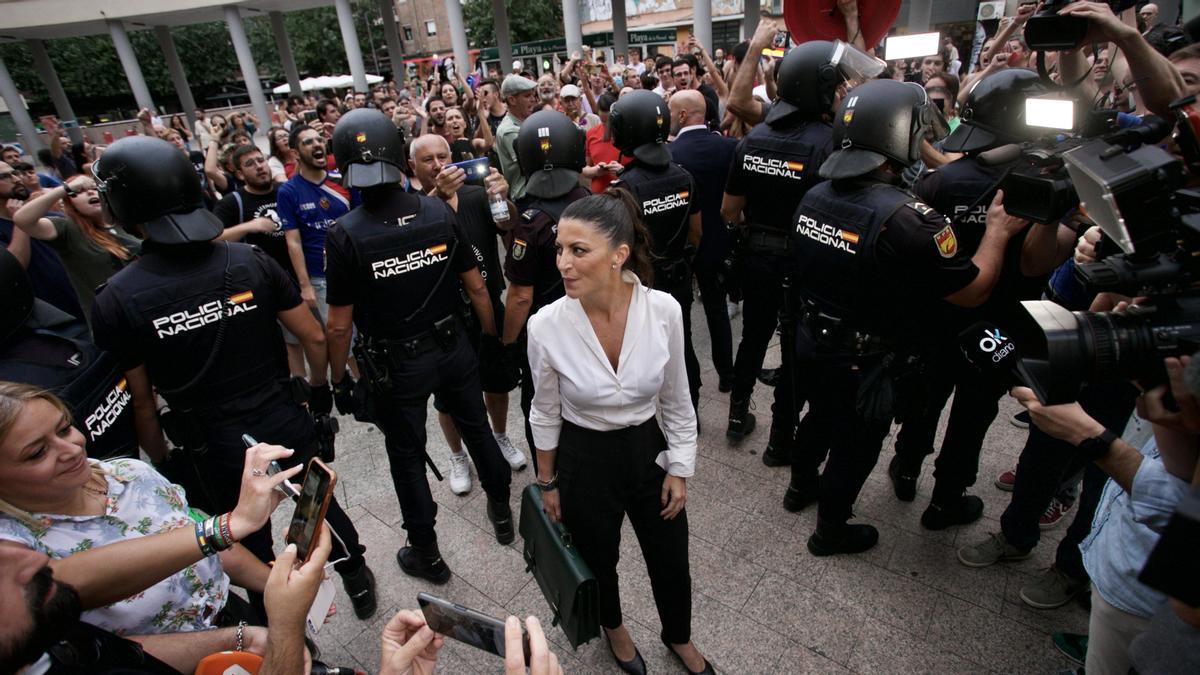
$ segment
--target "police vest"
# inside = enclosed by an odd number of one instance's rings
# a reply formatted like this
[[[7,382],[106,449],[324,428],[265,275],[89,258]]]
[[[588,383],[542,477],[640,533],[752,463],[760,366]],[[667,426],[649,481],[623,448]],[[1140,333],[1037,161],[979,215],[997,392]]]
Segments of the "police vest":
[[[133,407],[123,370],[114,355],[97,348],[87,337],[87,328],[83,326],[82,335],[65,325],[43,328],[22,328],[0,351],[0,380],[30,384],[46,389],[62,399],[71,411],[74,424],[85,436],[88,455],[100,459],[136,455],[138,448],[133,420]]]
[[[692,177],[688,172],[672,162],[663,170],[655,170],[642,166],[629,167],[614,185],[629,190],[641,207],[643,220],[651,237],[651,251],[658,264],[668,266],[683,259],[686,245],[690,205],[695,196]]]
[[[954,223],[960,249],[968,255],[973,255],[982,240],[985,229],[986,214],[998,186],[998,181],[1005,167],[984,167],[974,158],[964,157],[950,163],[929,174],[920,181],[914,191],[920,195],[925,203],[950,219]]]
[[[831,142],[832,130],[829,125],[821,123],[810,123],[795,127],[778,129],[766,124],[756,125],[743,140],[742,152],[733,159],[741,164],[736,168],[747,178],[745,194],[747,226],[751,228],[764,228],[777,233],[788,234],[790,220],[801,200],[808,191],[822,181],[818,172]]]
[[[204,411],[228,405],[241,409],[270,400],[284,392],[283,385],[289,378],[277,320],[278,308],[264,301],[271,293],[262,274],[255,247],[238,243],[214,242],[205,250],[199,267],[173,272],[182,262],[155,249],[110,281],[104,293],[114,293],[144,351],[146,368],[159,393],[178,411]]]
[[[369,329],[359,328],[374,338],[405,339],[432,329],[433,323],[453,313],[459,300],[457,277],[452,271],[453,260],[459,246],[469,246],[469,242],[459,241],[449,217],[449,209],[440,201],[419,194],[417,212],[387,223],[364,207],[354,209],[338,221],[356,250],[359,268],[355,273],[359,280],[360,294],[355,297],[355,315],[365,315]]]
[[[798,274],[796,287],[805,301],[816,305],[820,311],[857,329],[876,333],[888,330],[888,317],[901,308],[889,307],[884,292],[886,281],[880,277],[874,249],[881,229],[900,207],[916,200],[911,193],[891,185],[875,183],[851,192],[835,193],[832,181],[827,181],[809,191],[797,209],[794,224],[794,237]]]

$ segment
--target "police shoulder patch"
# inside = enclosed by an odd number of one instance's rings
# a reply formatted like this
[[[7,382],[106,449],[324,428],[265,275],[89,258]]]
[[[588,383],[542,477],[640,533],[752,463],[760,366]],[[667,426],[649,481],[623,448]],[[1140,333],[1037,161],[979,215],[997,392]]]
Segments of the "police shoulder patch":
[[[523,240],[514,238],[512,246],[512,255],[514,260],[522,260],[527,250],[527,243]]]
[[[522,218],[527,222],[532,222],[538,213],[538,209],[526,209],[522,214]]]
[[[934,235],[934,241],[938,249],[940,255],[945,258],[951,258],[957,253],[957,240],[952,225],[948,224]]]
[[[919,213],[920,215],[925,216],[936,213],[934,209],[920,201],[916,201],[906,204],[911,208]]]

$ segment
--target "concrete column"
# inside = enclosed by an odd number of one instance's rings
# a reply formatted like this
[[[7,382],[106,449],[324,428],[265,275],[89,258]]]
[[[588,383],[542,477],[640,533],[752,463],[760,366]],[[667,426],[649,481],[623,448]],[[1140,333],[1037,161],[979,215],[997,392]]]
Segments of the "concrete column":
[[[0,58],[0,96],[4,101],[21,137],[21,141],[26,154],[35,158],[36,151],[44,146],[16,86],[4,61]],[[32,162],[36,164],[36,159]]]
[[[356,92],[368,92],[365,67],[349,0],[335,0],[335,7],[338,21],[353,81],[353,87]]]
[[[909,4],[909,11],[907,19],[907,31],[909,34],[927,32],[930,26],[931,10],[932,3],[931,0],[911,0]]]
[[[712,8],[711,4],[712,0],[695,0],[694,4],[693,19],[693,28],[692,33],[710,54],[712,50]]]
[[[742,40],[749,40],[753,35],[757,28],[760,15],[760,0],[744,0],[744,9],[742,23]]]
[[[138,107],[157,111],[154,103],[122,21],[110,19],[106,21],[114,45]]]
[[[390,64],[394,79],[398,86],[404,81],[403,50],[396,21],[393,0],[377,0],[378,8],[382,16],[385,39],[388,50]]]
[[[578,0],[562,0],[566,46],[568,57],[575,51],[582,51],[583,42]],[[511,67],[511,63],[505,65],[506,69]]]
[[[253,110],[259,119],[259,129],[263,131],[271,126],[272,119],[253,57],[242,19],[236,6],[223,6],[224,15]]]
[[[612,46],[614,53],[614,58],[612,62],[616,63],[616,55],[628,55],[628,36],[626,10],[624,0],[611,0],[613,32],[613,42]]]
[[[295,61],[285,27],[282,12],[273,11],[268,13],[277,48],[287,81],[291,89],[289,96],[297,96],[302,95],[299,73]]]
[[[500,62],[499,72],[503,75],[510,70],[513,59],[512,46],[505,0],[492,0],[494,23]]]
[[[448,21],[454,56],[456,71],[464,77],[473,70],[473,65],[469,59],[468,43],[462,11],[462,6],[460,0],[444,0],[444,5]]]
[[[83,133],[77,122],[75,114],[53,66],[42,40],[28,39],[26,42],[32,54],[35,69],[48,91],[58,118],[63,123],[72,142],[79,143],[83,141]]]
[[[195,111],[197,106],[189,85],[184,68],[176,50],[170,28],[166,26],[155,26],[155,34],[166,61],[171,78],[184,113],[188,123],[188,130],[195,129]]]

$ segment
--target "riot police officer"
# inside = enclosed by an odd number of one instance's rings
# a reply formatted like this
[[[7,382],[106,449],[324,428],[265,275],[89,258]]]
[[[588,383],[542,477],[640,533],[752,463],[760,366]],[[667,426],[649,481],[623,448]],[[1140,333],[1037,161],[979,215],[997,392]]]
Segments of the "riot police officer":
[[[327,233],[326,248],[329,314],[327,320],[331,369],[341,412],[353,411],[353,382],[345,369],[353,326],[359,330],[355,350],[364,381],[359,387],[369,392],[365,405],[372,420],[383,432],[392,476],[409,542],[396,553],[403,572],[440,584],[448,581],[451,573],[440,554],[434,525],[437,511],[426,476],[425,423],[428,398],[435,393],[453,419],[476,466],[487,497],[487,513],[500,543],[509,544],[515,535],[508,499],[511,472],[488,426],[480,382],[478,359],[460,315],[459,280],[468,294],[486,339],[497,339],[492,305],[469,242],[451,208],[442,200],[406,191],[401,184],[405,150],[390,120],[376,109],[357,109],[340,118],[332,139],[345,187],[361,190],[363,204],[339,219]]]
[[[690,261],[699,245],[702,224],[694,180],[688,172],[673,162],[666,144],[670,131],[670,114],[666,103],[661,97],[648,90],[635,90],[620,98],[611,108],[608,123],[613,143],[623,155],[635,158],[612,186],[628,190],[641,207],[643,220],[650,234],[654,276],[651,287],[671,294],[682,307],[684,321],[685,363],[693,406],[699,408],[700,368],[692,343],[691,308],[693,300]]]
[[[896,451],[888,469],[898,499],[913,501],[923,458],[931,453],[940,415],[951,393],[956,393],[935,471],[936,482],[930,505],[920,520],[925,528],[937,530],[974,521],[982,515],[983,500],[963,493],[975,482],[980,451],[987,431],[998,412],[998,400],[1006,391],[1005,383],[988,380],[966,362],[958,346],[958,334],[980,318],[1004,326],[1019,314],[1019,301],[1039,298],[1049,272],[1069,254],[1074,244],[1074,233],[1064,226],[1061,241],[1055,244],[1056,224],[1031,226],[1008,241],[999,282],[986,303],[970,310],[943,304],[938,320],[931,323],[924,344],[929,355],[922,368],[928,404],[924,413],[905,422],[897,438]],[[913,186],[913,192],[937,211],[953,219],[959,248],[967,255],[974,255],[984,235],[987,209],[1011,163],[990,165],[980,161],[979,154],[1002,145],[1034,140],[1038,132],[1025,123],[1025,100],[1047,93],[1038,76],[1029,70],[1009,69],[984,78],[970,91],[963,113],[963,123],[942,143],[944,150],[965,153],[963,157],[926,174]]]
[[[333,405],[325,377],[325,341],[319,324],[301,300],[295,282],[273,259],[258,248],[245,244],[213,241],[222,231],[221,222],[204,207],[200,183],[189,161],[170,144],[157,138],[137,136],[118,140],[93,167],[106,219],[127,227],[139,227],[146,237],[141,257],[109,280],[94,302],[92,324],[97,346],[114,353],[122,364],[132,401],[139,444],[157,462],[167,459],[163,429],[190,456],[199,475],[198,484],[189,485],[189,499],[207,500],[207,508],[219,513],[236,505],[244,458],[243,434],[296,450],[284,465],[306,462],[319,451],[312,418],[299,402],[290,376],[279,322],[300,339],[312,366],[311,412],[327,414]],[[368,618],[376,609],[373,572],[367,567],[355,527],[335,500],[330,501],[326,520],[340,537],[334,556],[346,559],[336,565],[359,618]],[[242,542],[263,561],[274,559],[269,525]],[[171,407],[159,426],[152,385]]]
[[[736,148],[720,211],[729,225],[740,229],[742,284],[746,290],[743,307],[743,333],[735,358],[727,437],[738,443],[755,428],[756,418],[749,410],[750,398],[769,343],[777,327],[782,306],[784,279],[793,269],[790,229],[791,217],[804,194],[820,181],[818,170],[831,151],[832,132],[829,119],[847,81],[874,75],[881,68],[875,61],[843,42],[809,41],[790,50],[777,69],[778,97],[766,115],[765,124],[756,125]],[[788,351],[783,349],[781,378],[775,389],[771,435],[762,459],[769,467],[790,464],[794,444],[798,403],[792,400],[793,377]]]
[[[502,341],[521,370],[521,407],[524,414],[526,439],[531,452],[534,446],[529,417],[533,395],[533,379],[529,372],[524,340],[524,332],[528,317],[566,294],[556,262],[556,236],[559,217],[569,204],[591,194],[579,184],[579,173],[586,164],[583,132],[565,114],[545,109],[533,114],[523,122],[516,141],[517,158],[523,175],[528,179],[526,193],[520,204],[523,209],[520,220],[513,230],[505,267],[505,276],[510,284],[507,291]]]
[[[878,79],[856,87],[842,103],[833,128],[834,153],[821,165],[820,176],[829,179],[808,191],[794,216],[796,288],[801,307],[795,342],[797,367],[805,372],[810,415],[829,430],[829,458],[819,482],[816,469],[824,459],[822,448],[800,447],[796,453],[789,496],[796,504],[819,500],[818,525],[807,546],[814,555],[862,552],[877,543],[878,533],[871,525],[848,524],[853,503],[874,465],[902,394],[892,395],[899,368],[933,302],[940,298],[965,307],[983,303],[995,284],[1005,243],[1024,223],[1005,214],[998,198],[987,213],[985,235],[973,258],[959,248],[955,227],[943,216],[898,186],[901,171],[920,157],[920,143],[934,119],[927,96],[918,85]]]

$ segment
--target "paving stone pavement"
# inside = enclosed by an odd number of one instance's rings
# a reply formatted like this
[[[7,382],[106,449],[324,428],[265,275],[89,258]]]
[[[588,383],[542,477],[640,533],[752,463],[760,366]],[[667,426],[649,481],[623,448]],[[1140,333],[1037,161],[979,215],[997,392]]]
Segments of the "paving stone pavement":
[[[975,570],[959,565],[954,549],[999,529],[999,517],[1010,496],[991,485],[996,474],[1014,466],[1026,433],[1007,422],[1018,406],[1006,399],[985,443],[977,485],[971,490],[986,502],[984,517],[972,525],[940,532],[925,531],[918,522],[932,490],[932,460],[926,462],[915,503],[896,501],[885,472],[895,435],[890,436],[857,504],[858,520],[878,526],[882,537],[877,548],[860,556],[816,558],[804,546],[815,524],[815,507],[795,515],[781,508],[781,499],[789,478],[788,468],[766,468],[759,457],[769,434],[771,390],[759,384],[752,398],[760,424],[754,433],[735,448],[724,437],[729,395],[718,393],[704,317],[698,301],[692,309],[696,348],[704,372],[700,416],[702,428],[696,475],[689,482],[690,561],[693,580],[693,635],[696,645],[722,673],[1054,673],[1072,666],[1052,648],[1050,633],[1062,630],[1086,633],[1087,611],[1074,603],[1054,612],[1029,609],[1020,602],[1018,590],[1048,566],[1066,525],[1048,532],[1030,560]],[[357,526],[378,582],[379,611],[370,622],[356,621],[341,585],[336,583],[338,611],[317,638],[325,663],[378,670],[380,629],[397,609],[416,607],[416,593],[424,590],[495,616],[535,614],[549,626],[549,609],[532,577],[524,571],[520,537],[507,548],[496,544],[485,514],[485,499],[477,481],[468,496],[454,496],[446,483],[430,479],[439,508],[437,526],[442,552],[455,576],[440,588],[403,575],[393,557],[405,540],[380,431],[343,417],[337,448],[338,496]],[[631,528],[625,523],[619,571],[625,620],[651,672],[683,672],[657,639],[659,623],[642,557]],[[619,673],[602,638],[572,650],[557,627],[548,636],[567,673]],[[497,657],[448,640],[439,658],[439,673],[502,673]],[[427,422],[429,454],[446,468],[448,452],[431,406]],[[508,417],[510,439],[525,450],[518,398],[514,391]],[[516,513],[521,490],[534,479],[529,468],[513,475],[512,504]],[[275,517],[276,532],[286,531],[286,508]],[[733,320],[735,350],[741,328],[740,317]],[[778,351],[773,345],[767,365],[778,363]]]

